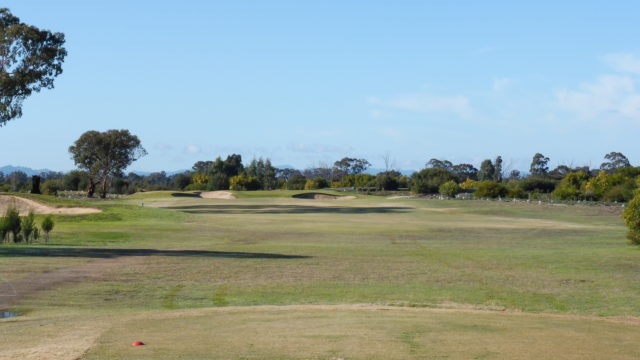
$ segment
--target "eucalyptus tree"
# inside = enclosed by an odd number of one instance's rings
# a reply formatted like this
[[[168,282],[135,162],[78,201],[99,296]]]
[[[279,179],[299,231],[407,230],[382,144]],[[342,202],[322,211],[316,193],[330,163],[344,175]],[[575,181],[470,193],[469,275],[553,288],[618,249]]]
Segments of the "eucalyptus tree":
[[[93,197],[97,185],[102,184],[100,197],[105,198],[113,177],[122,175],[123,170],[127,168],[132,162],[147,154],[146,150],[141,145],[141,143],[137,136],[133,135],[127,130],[109,130],[104,132],[92,131],[88,131],[81,135],[79,139],[69,148],[72,158],[78,167],[87,171],[89,180],[88,197]]]
[[[34,92],[38,92],[42,89],[52,89],[54,85],[54,78],[62,73],[62,64],[67,53],[64,47],[65,39],[64,33],[42,30],[34,26],[23,23],[6,8],[0,8],[0,126],[11,120],[22,116],[22,102]]]

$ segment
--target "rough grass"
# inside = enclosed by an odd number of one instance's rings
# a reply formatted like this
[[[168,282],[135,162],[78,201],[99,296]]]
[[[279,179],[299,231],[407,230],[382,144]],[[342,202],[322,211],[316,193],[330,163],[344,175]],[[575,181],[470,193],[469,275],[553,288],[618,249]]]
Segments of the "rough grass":
[[[626,245],[624,227],[615,208],[466,201],[448,201],[365,197],[347,202],[291,199],[292,191],[239,193],[236,200],[171,197],[170,193],[140,194],[111,201],[91,201],[91,206],[100,206],[105,212],[73,217],[60,215],[49,245],[0,245],[0,277],[18,279],[32,273],[95,261],[108,252],[124,261],[89,279],[40,292],[23,299],[12,309],[28,315],[1,322],[15,341],[28,339],[32,319],[47,324],[64,313],[65,320],[85,324],[92,315],[100,317],[106,331],[88,358],[157,358],[159,351],[168,351],[166,358],[212,358],[201,355],[215,348],[219,358],[433,358],[524,358],[539,353],[541,358],[567,358],[572,345],[580,349],[573,358],[603,357],[618,358],[634,354],[631,345],[639,325],[543,317],[517,317],[513,312],[640,317],[640,249]],[[303,310],[258,314],[250,310],[174,319],[171,314],[189,309],[266,305],[364,304],[425,308],[486,309],[505,311],[488,314],[452,313],[414,316],[404,312]],[[129,335],[144,330],[155,345],[131,353]],[[137,311],[154,318],[131,319]],[[168,344],[170,333],[180,338]],[[487,331],[486,322],[498,330]]]

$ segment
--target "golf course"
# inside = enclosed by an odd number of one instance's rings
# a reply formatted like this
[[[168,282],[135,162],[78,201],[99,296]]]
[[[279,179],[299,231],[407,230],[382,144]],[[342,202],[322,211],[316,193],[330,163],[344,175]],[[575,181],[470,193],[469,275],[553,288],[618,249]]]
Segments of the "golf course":
[[[51,208],[56,224],[48,241],[0,245],[0,310],[18,314],[0,320],[0,359],[518,359],[639,359],[640,355],[640,248],[627,245],[620,206],[566,205],[522,201],[439,200],[416,197],[389,197],[322,191],[275,190],[201,193],[166,191],[138,193],[113,199],[68,200],[45,195],[11,194],[39,204],[38,212]],[[145,346],[130,346],[140,340]]]

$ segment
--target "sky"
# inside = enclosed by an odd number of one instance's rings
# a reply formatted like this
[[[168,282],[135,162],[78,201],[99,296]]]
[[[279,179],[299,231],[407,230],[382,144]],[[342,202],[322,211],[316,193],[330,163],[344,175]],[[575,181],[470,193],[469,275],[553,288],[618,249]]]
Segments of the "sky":
[[[346,156],[368,159],[375,168],[383,168],[386,155],[398,169],[421,169],[431,157],[478,166],[483,159],[503,156],[505,169],[528,170],[533,154],[540,152],[551,159],[550,165],[599,166],[607,152],[620,151],[635,165],[640,165],[640,26],[640,1],[349,1],[91,1],[5,0],[2,4],[25,23],[65,34],[68,55],[53,90],[43,90],[24,101],[23,116],[0,127],[0,165],[17,165],[63,171],[75,168],[67,149],[86,130],[128,129],[140,138],[148,154],[128,168],[133,171],[188,170],[195,162],[239,152],[245,161],[260,157],[269,158],[275,164],[305,168],[328,164]]]

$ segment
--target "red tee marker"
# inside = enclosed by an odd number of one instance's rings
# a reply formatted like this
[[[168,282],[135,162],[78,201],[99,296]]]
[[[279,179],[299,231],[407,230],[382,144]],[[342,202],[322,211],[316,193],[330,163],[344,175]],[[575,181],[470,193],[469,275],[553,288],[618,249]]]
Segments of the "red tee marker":
[[[146,345],[143,342],[139,341],[136,341],[132,343],[132,346],[139,346]]]

